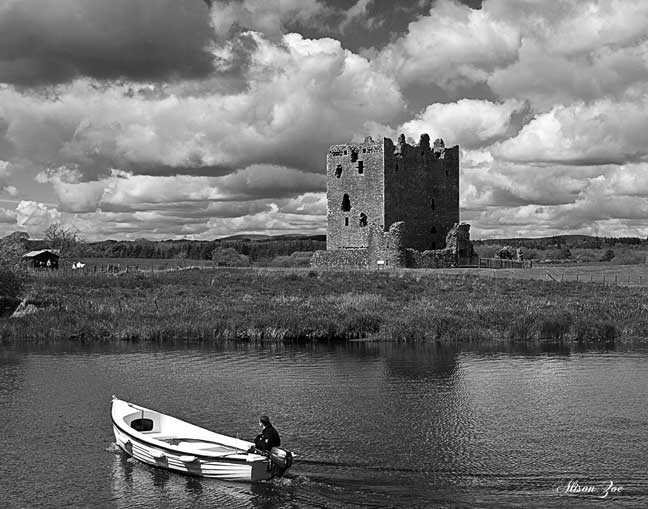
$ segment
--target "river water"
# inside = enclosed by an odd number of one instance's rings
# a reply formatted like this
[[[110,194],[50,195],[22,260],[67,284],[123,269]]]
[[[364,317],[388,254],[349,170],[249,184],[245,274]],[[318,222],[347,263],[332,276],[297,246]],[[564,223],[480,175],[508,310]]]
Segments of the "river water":
[[[310,346],[192,345],[81,345],[68,343],[51,346],[3,346],[0,358],[1,507],[298,507],[590,507],[595,503],[603,507],[648,507],[648,354],[642,349],[603,352],[470,350],[426,345],[358,343]],[[257,416],[267,412],[281,434],[283,444],[298,456],[287,478],[259,483],[234,483],[183,476],[134,462],[114,446],[109,412],[111,394],[233,436],[252,438],[258,431]]]

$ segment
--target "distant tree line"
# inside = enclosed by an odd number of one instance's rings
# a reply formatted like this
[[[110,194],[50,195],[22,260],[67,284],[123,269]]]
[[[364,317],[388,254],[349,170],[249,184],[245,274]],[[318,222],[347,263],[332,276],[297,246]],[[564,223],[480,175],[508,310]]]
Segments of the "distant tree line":
[[[219,260],[226,264],[232,263],[232,253],[237,253],[245,263],[265,262],[281,257],[288,257],[295,253],[312,253],[313,251],[326,249],[326,235],[305,236],[297,235],[288,235],[258,239],[242,237],[233,237],[208,241],[188,240],[171,240],[153,241],[146,239],[127,241],[108,240],[96,242],[85,242],[74,229],[56,223],[48,228],[42,241],[29,240],[23,239],[30,250],[52,248],[61,249],[61,255],[67,258],[133,258],[166,259]],[[635,237],[594,237],[583,235],[563,235],[541,238],[521,238],[472,240],[481,257],[488,257],[496,251],[496,246],[507,246],[526,249],[525,258],[540,258],[569,259],[572,255],[571,250],[608,250],[600,257],[600,261],[606,261],[615,256],[611,248],[625,249],[648,248],[648,240]],[[533,251],[546,251],[550,254],[533,253]],[[27,233],[20,233],[24,236],[28,238]]]
[[[543,250],[564,249],[600,249],[618,246],[648,246],[648,239],[644,239],[633,237],[594,237],[578,235],[566,235],[541,238],[521,238],[499,239],[475,240],[473,242],[476,246],[483,245],[504,245],[529,249]]]
[[[8,310],[12,312],[15,305],[15,301],[20,294],[23,288],[26,274],[22,260],[22,256],[26,250],[28,234],[23,232],[16,232],[0,239],[0,316],[3,316]]]
[[[215,250],[231,249],[244,256],[253,262],[265,259],[272,259],[278,256],[288,256],[295,252],[312,251],[326,249],[326,241],[324,235],[303,237],[284,237],[277,239],[227,239],[208,241],[184,240],[174,240],[154,241],[143,239],[132,241],[122,241],[110,240],[95,242],[85,242],[79,241],[71,245],[67,245],[64,253],[65,257],[92,258],[135,258],[211,260]],[[44,248],[47,241],[31,241],[30,248],[37,249]]]

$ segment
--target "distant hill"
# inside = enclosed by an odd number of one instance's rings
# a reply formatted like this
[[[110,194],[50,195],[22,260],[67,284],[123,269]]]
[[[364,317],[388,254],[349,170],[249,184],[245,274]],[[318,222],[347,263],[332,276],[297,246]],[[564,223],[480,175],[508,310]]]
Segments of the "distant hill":
[[[573,248],[598,249],[618,245],[648,245],[648,239],[644,239],[636,237],[599,237],[584,235],[568,235],[562,235],[549,237],[527,238],[509,238],[487,239],[473,240],[473,244],[477,245],[495,245],[532,248],[532,249]]]
[[[572,242],[587,241],[591,239],[601,239],[605,237],[596,237],[585,235],[571,235],[568,234],[564,235],[547,237],[526,237],[504,238],[487,239],[473,240],[473,242],[484,243],[496,243],[501,244],[501,243],[524,242],[544,242],[549,241],[556,242],[556,240],[560,242]]]
[[[309,240],[326,241],[326,234],[318,235],[292,234],[273,235],[275,236],[268,235],[256,234],[250,235],[246,234],[241,234],[237,235],[234,235],[217,239],[219,241],[264,241],[287,240]]]

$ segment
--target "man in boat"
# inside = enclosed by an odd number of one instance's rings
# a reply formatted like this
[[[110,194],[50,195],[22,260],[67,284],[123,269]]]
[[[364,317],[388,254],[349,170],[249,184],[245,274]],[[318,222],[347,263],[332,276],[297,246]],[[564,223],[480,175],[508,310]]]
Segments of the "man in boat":
[[[279,447],[281,442],[279,434],[272,425],[268,416],[262,415],[259,420],[259,424],[263,427],[262,433],[257,436],[254,441],[256,449],[269,452],[274,447]]]

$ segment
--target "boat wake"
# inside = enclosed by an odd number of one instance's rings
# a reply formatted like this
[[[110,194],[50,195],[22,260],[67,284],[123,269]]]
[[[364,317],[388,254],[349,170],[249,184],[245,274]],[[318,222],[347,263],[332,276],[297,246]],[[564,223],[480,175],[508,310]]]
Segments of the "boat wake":
[[[119,453],[121,450],[118,445],[114,442],[111,442],[105,449],[106,452],[115,453]]]
[[[298,463],[300,465],[306,465],[332,467],[342,469],[349,468],[375,471],[406,472],[425,473],[425,470],[420,469],[396,466],[391,466],[383,464],[378,465],[364,462],[344,462],[310,459],[303,459],[299,458]]]

